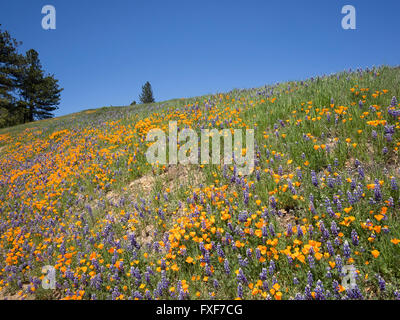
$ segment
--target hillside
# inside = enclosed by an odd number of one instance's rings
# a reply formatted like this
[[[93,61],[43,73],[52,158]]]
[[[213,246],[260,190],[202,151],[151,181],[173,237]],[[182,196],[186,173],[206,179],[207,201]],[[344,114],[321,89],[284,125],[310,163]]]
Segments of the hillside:
[[[15,299],[351,299],[400,299],[400,196],[399,189],[400,103],[400,69],[385,66],[250,89],[139,106],[104,108],[0,130],[0,296]],[[168,132],[169,121],[176,121],[180,129],[255,129],[255,168],[251,175],[241,176],[236,165],[150,165],[144,155],[150,144],[146,140],[147,132],[156,127]],[[56,290],[42,289],[42,267],[54,266],[56,273]],[[351,264],[356,269],[355,286],[345,287],[342,279],[352,277],[348,270]]]

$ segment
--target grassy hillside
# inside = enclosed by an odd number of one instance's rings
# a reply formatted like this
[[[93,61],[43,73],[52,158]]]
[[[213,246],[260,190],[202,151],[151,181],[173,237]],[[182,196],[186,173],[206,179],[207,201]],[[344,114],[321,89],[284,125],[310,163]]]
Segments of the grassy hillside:
[[[234,90],[228,93],[138,106],[104,108],[0,130],[0,292],[4,298],[31,299],[284,299],[400,299],[400,200],[399,188],[400,104],[394,97],[400,97],[400,68],[381,67],[246,90]],[[256,168],[250,176],[240,176],[235,165],[150,166],[144,155],[149,145],[145,140],[149,129],[158,128],[168,131],[168,121],[177,121],[180,128],[255,129],[256,145]],[[56,267],[56,290],[44,290],[41,285],[42,269],[46,264]],[[349,264],[356,268],[356,286],[347,289],[341,285]]]

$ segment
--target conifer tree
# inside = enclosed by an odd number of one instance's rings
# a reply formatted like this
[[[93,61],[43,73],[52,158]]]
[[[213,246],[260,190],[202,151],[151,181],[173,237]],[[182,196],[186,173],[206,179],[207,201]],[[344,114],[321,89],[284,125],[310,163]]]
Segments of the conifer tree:
[[[144,104],[151,103],[155,102],[153,95],[151,84],[147,81],[142,88],[142,92],[140,96],[139,95],[140,101]]]
[[[26,53],[24,70],[21,83],[21,95],[27,111],[25,121],[31,121],[49,118],[53,117],[53,111],[57,110],[60,99],[60,94],[63,89],[59,88],[58,82],[53,75],[45,75],[37,53],[35,50],[31,49]]]
[[[24,109],[22,104],[18,102],[18,90],[21,79],[22,69],[24,62],[24,57],[17,52],[17,48],[20,43],[10,36],[9,32],[0,30],[0,127],[16,124],[22,122]]]

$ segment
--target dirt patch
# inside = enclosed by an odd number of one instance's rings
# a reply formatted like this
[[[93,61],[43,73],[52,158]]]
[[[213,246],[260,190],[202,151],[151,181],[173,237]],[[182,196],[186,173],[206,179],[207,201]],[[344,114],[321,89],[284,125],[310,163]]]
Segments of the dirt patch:
[[[152,225],[147,225],[141,232],[140,236],[138,236],[138,242],[142,245],[150,245],[154,242],[155,238],[155,227]]]
[[[289,212],[283,209],[280,210],[280,215],[275,217],[277,218],[276,219],[281,228],[286,231],[287,228],[289,224],[293,227],[294,226],[296,226],[298,219],[294,214],[292,210],[289,210]]]
[[[155,177],[151,175],[146,175],[142,177],[138,179],[137,179],[129,184],[129,189],[132,191],[141,191],[146,194],[150,193],[152,190],[154,186],[155,181]]]
[[[0,291],[0,300],[18,301],[25,300],[35,300],[35,298],[34,296],[29,294],[27,295],[23,293],[20,296],[18,293],[14,294],[7,293],[5,290],[1,290],[3,291]],[[23,285],[22,292],[26,292],[28,288],[28,285]]]
[[[165,182],[166,187],[170,189],[171,192],[174,192],[183,187],[188,187],[186,186],[194,187],[198,186],[202,182],[204,181],[204,174],[199,169],[197,170],[190,166],[171,166],[167,169],[166,173],[161,176]]]
[[[192,186],[198,186],[204,179],[204,174],[199,170],[194,170],[194,168],[190,166],[169,166],[163,174],[157,176],[149,174],[142,177],[134,181],[129,184],[129,190],[132,195],[142,193],[145,195],[149,195],[153,189],[156,183],[157,178],[161,179],[164,189],[168,188],[171,193],[175,192],[179,189],[183,187]],[[111,194],[106,197],[115,198],[116,194]]]

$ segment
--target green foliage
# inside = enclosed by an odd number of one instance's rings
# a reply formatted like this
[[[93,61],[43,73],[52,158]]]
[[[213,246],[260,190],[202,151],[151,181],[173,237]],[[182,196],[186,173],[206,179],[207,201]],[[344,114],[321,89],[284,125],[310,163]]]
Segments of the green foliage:
[[[142,92],[140,96],[139,95],[140,100],[143,104],[152,103],[156,102],[155,101],[152,90],[151,84],[147,81],[142,88]]]
[[[9,33],[0,29],[0,110],[2,110],[0,116],[0,125],[14,124],[18,123],[15,116],[16,112],[19,108],[19,106],[16,102],[17,96],[18,85],[20,81],[22,72],[22,67],[24,60],[22,55],[18,54],[17,49],[19,44],[15,39],[11,37]]]
[[[27,112],[26,116],[28,121],[30,121],[50,118],[53,116],[52,112],[58,108],[57,106],[60,100],[60,92],[63,90],[58,87],[58,80],[54,79],[54,77],[50,75],[44,75],[40,61],[38,57],[38,53],[32,49],[26,53],[26,65],[25,63],[21,84],[21,96],[26,106]]]
[[[58,87],[58,82],[53,75],[45,75],[36,51],[32,49],[26,52],[26,56],[19,54],[17,50],[19,43],[6,31],[0,30],[0,127],[12,126],[18,124],[53,117],[53,111],[57,109],[60,101],[60,92],[63,90]]]

